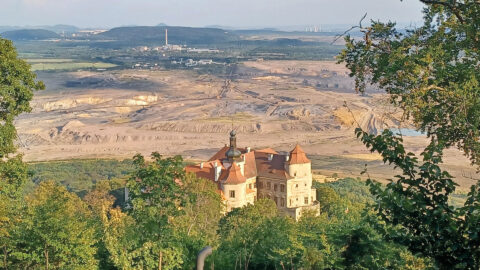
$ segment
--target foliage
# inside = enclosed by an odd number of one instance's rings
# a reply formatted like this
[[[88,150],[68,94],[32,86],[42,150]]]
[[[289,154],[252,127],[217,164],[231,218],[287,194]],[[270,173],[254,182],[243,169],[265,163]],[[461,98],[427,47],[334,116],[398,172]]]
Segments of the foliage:
[[[391,102],[404,110],[406,118],[411,118],[422,132],[426,133],[433,143],[446,147],[457,146],[464,151],[474,164],[480,165],[480,67],[478,63],[480,59],[480,3],[475,0],[443,0],[437,1],[419,0],[427,5],[424,11],[424,26],[404,32],[397,30],[394,22],[384,23],[373,21],[369,27],[360,27],[365,36],[363,40],[346,37],[346,48],[339,57],[340,62],[345,62],[356,82],[357,90],[363,93],[368,83],[376,84],[390,95]]]
[[[91,225],[91,217],[86,204],[75,195],[69,192],[63,187],[51,182],[42,182],[35,191],[26,198],[27,206],[25,216],[21,224],[21,234],[19,241],[19,250],[12,254],[19,260],[18,264],[28,268],[35,268],[44,267],[48,269],[91,269],[97,267],[97,262],[94,257],[96,250],[94,246],[96,242],[94,230]]]
[[[43,83],[35,81],[36,75],[30,71],[30,67],[25,61],[18,59],[16,51],[11,41],[0,38],[0,247],[3,253],[3,267],[8,268],[8,257],[10,253],[14,251],[15,240],[13,239],[12,234],[17,228],[20,221],[19,213],[22,207],[23,191],[28,175],[26,166],[22,161],[22,155],[12,156],[16,149],[14,142],[16,138],[16,130],[13,124],[15,117],[24,112],[29,112],[31,108],[29,103],[33,96],[33,91],[43,89],[44,87]]]
[[[315,181],[314,186],[316,188],[317,194],[317,200],[319,201],[321,209],[321,212],[329,212],[330,208],[334,206],[340,199],[340,197],[334,189],[325,185],[320,184],[316,182]]]
[[[224,205],[220,196],[217,185],[210,180],[198,178],[193,174],[188,174],[182,182],[182,188],[188,197],[187,201],[183,209],[185,214],[178,217],[173,220],[176,236],[183,248],[183,259],[184,263],[183,268],[188,269],[194,268],[195,264],[195,259],[199,251],[206,246],[216,246],[218,243],[218,235],[217,237],[218,224],[224,210]]]
[[[115,197],[111,195],[111,191],[113,188],[110,181],[99,181],[95,186],[83,199],[87,205],[93,217],[91,225],[95,230],[95,239],[97,239],[96,247],[97,251],[96,258],[99,262],[99,269],[116,269],[112,260],[112,257],[107,247],[106,240],[106,236],[104,223],[102,222],[105,215],[113,211],[113,207],[115,202]]]
[[[15,151],[14,141],[16,138],[16,130],[13,123],[15,117],[24,112],[29,112],[31,108],[29,103],[33,97],[33,91],[44,89],[44,84],[39,81],[35,81],[36,75],[30,71],[30,66],[23,60],[17,58],[17,53],[11,41],[0,38],[0,95],[1,99],[0,106],[0,157],[4,157],[9,154]]]
[[[260,199],[253,205],[248,205],[242,208],[237,208],[228,213],[225,217],[220,220],[219,231],[221,242],[216,259],[215,265],[225,269],[247,269],[252,267],[263,268],[272,268],[290,265],[298,261],[301,249],[297,247],[294,225],[288,221],[286,217],[278,217],[276,204],[271,200],[267,199]],[[277,248],[286,248],[283,252]],[[280,233],[272,236],[272,232]]]
[[[128,244],[133,250],[126,256],[137,256],[137,267],[147,268],[162,267],[166,269],[173,269],[181,263],[181,253],[174,235],[173,219],[185,213],[180,209],[185,205],[186,198],[180,185],[185,177],[182,158],[178,156],[164,159],[157,153],[152,153],[153,162],[147,163],[142,155],[135,155],[134,160],[135,169],[127,183],[130,198],[127,203],[131,219],[119,219],[121,228],[128,230],[128,234],[124,236],[120,235],[120,241],[126,237],[130,240],[136,239]],[[128,224],[124,228],[125,220]],[[112,250],[112,254],[119,253]],[[115,249],[126,247],[119,246]],[[126,255],[123,251],[122,258]]]
[[[413,252],[420,252],[425,256],[432,257],[441,269],[459,268],[466,269],[478,269],[480,265],[478,233],[479,185],[472,186],[464,206],[457,209],[448,202],[457,187],[451,176],[441,168],[444,149],[455,146],[464,151],[474,165],[480,165],[480,99],[479,74],[480,4],[474,0],[443,0],[437,1],[419,0],[425,4],[423,26],[404,32],[397,30],[394,23],[373,22],[369,27],[359,27],[364,34],[363,40],[346,37],[346,48],[340,56],[340,61],[345,62],[356,82],[357,90],[363,93],[368,83],[376,84],[388,93],[392,104],[404,110],[406,119],[412,119],[419,129],[427,134],[431,144],[422,152],[423,162],[404,149],[402,138],[394,136],[389,130],[376,137],[357,129],[356,134],[369,149],[381,153],[384,161],[394,165],[403,172],[384,188],[369,180],[370,190],[376,198],[376,210],[381,221],[386,223],[382,233],[388,238],[405,245]]]
[[[85,193],[93,188],[96,182],[103,180],[126,179],[133,170],[134,168],[133,163],[131,159],[126,159],[122,161],[114,160],[92,159],[90,160],[79,160],[57,161],[30,163],[29,167],[33,175],[32,180],[37,184],[43,181],[50,180],[60,183],[68,188],[70,191],[79,193],[80,192]]]
[[[384,188],[370,179],[368,183],[371,191],[377,201],[375,209],[382,221],[386,222],[391,228],[387,227],[384,232],[386,236],[408,246],[412,251],[421,253],[428,257],[434,258],[439,267],[446,269],[458,268],[471,269],[479,269],[479,259],[480,243],[477,236],[479,232],[478,223],[478,195],[479,185],[473,186],[464,208],[457,209],[449,204],[448,198],[455,190],[456,185],[449,174],[438,166],[442,161],[441,153],[442,147],[428,146],[422,154],[424,163],[419,164],[418,158],[412,153],[405,151],[402,138],[394,136],[392,132],[387,130],[377,137],[357,129],[357,135],[371,151],[376,151],[382,155],[384,161],[393,164],[403,172],[399,175]]]

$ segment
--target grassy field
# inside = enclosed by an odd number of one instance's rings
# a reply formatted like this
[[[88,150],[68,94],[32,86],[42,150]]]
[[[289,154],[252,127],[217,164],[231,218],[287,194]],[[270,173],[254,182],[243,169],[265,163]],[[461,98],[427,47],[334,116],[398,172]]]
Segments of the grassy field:
[[[41,63],[43,64],[48,63],[69,63],[74,62],[74,59],[69,59],[51,58],[29,58],[25,60],[30,64],[34,64]]]
[[[116,67],[116,65],[108,63],[98,62],[75,62],[71,59],[46,59],[46,61],[31,62],[33,71],[68,71],[82,69],[106,69]],[[35,61],[40,60],[45,60],[43,59],[35,59]]]
[[[383,161],[374,155],[366,154],[368,155],[325,156],[320,155],[310,156],[312,163],[312,169],[315,173],[327,176],[337,175],[341,178],[350,177],[355,178],[359,177],[364,180],[369,177],[385,184],[396,175],[401,173],[399,170],[395,170],[393,166],[385,165]],[[476,181],[463,176],[465,174],[466,168],[445,164],[441,167],[450,173],[454,177],[454,181],[458,184],[457,191],[460,194],[468,192],[471,186],[476,183]],[[367,169],[366,173],[362,175],[362,172]]]

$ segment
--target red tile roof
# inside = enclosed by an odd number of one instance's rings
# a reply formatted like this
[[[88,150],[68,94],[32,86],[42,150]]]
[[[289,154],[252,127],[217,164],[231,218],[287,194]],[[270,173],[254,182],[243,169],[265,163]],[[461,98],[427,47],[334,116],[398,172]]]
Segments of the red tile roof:
[[[257,170],[255,157],[255,153],[253,152],[247,152],[249,153],[244,153],[243,156],[245,156],[244,174],[247,179],[252,178],[257,176]]]
[[[295,148],[290,152],[289,164],[299,164],[310,163],[311,161],[307,158],[305,153],[301,147],[297,144]]]
[[[232,166],[228,169],[228,171],[226,179],[224,180],[224,184],[238,184],[245,183],[247,179],[246,178],[241,172],[241,168],[235,163],[237,162],[233,162]]]
[[[226,153],[229,149],[229,147],[225,145],[225,146],[220,149],[216,154],[209,159],[209,161],[220,160],[225,158],[226,157]]]
[[[298,144],[291,152],[290,151],[288,162],[285,155],[281,155],[273,149],[269,148],[247,152],[247,148],[238,148],[242,153],[241,158],[245,160],[244,169],[244,174],[241,173],[241,170],[238,164],[234,162],[233,165],[226,169],[223,164],[225,158],[225,154],[229,148],[228,146],[221,148],[216,154],[212,156],[208,162],[203,162],[203,168],[200,167],[200,164],[186,167],[186,172],[195,173],[197,176],[215,181],[215,171],[214,166],[215,162],[222,168],[218,183],[220,190],[220,182],[231,184],[244,183],[248,179],[258,176],[280,179],[292,179],[285,169],[287,164],[302,164],[312,162],[306,157],[305,153]]]
[[[255,155],[257,168],[258,176],[269,177],[267,178],[288,179],[292,179],[285,170],[286,157],[284,155],[265,153],[267,152],[259,152],[255,151]],[[272,155],[272,160],[268,160],[270,155]]]
[[[263,148],[265,149],[255,150],[255,152],[260,152],[274,154],[280,154],[273,149],[271,148]]]

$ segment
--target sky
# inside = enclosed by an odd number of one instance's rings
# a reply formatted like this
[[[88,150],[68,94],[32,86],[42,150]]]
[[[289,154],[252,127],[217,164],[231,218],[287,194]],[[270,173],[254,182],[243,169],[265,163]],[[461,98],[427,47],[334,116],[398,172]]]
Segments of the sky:
[[[302,25],[345,24],[358,24],[359,19],[367,12],[369,19],[391,20],[404,23],[421,22],[421,15],[422,5],[419,0],[275,0],[0,0],[0,25],[20,26],[31,25],[44,25],[67,24],[81,27],[102,28],[130,25],[156,25],[160,23],[165,23],[169,25],[198,27],[209,25],[217,25],[248,28],[253,27],[272,27]]]

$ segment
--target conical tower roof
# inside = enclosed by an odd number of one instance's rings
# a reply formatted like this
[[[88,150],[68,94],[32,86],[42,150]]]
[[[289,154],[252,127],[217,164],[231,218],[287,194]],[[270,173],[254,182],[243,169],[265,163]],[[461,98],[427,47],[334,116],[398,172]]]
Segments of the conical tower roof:
[[[231,167],[228,170],[227,178],[225,179],[224,184],[237,184],[244,183],[246,182],[246,178],[241,172],[241,168],[235,163],[237,162],[233,162]]]
[[[290,152],[289,163],[290,164],[300,164],[311,163],[311,162],[307,157],[305,153],[301,147],[297,144],[295,148]]]

